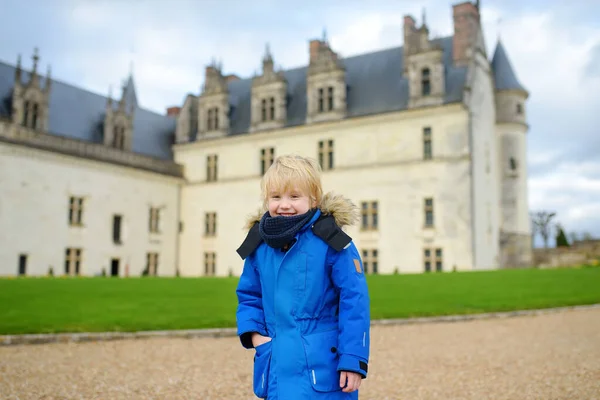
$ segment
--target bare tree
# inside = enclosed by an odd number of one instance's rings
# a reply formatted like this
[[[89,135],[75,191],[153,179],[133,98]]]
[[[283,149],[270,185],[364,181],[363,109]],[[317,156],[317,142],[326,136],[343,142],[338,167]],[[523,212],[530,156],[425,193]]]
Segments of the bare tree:
[[[538,211],[532,214],[532,220],[535,231],[541,235],[544,242],[544,248],[548,248],[548,240],[551,234],[551,225],[550,223],[553,217],[554,218],[556,214],[555,212],[542,211]]]

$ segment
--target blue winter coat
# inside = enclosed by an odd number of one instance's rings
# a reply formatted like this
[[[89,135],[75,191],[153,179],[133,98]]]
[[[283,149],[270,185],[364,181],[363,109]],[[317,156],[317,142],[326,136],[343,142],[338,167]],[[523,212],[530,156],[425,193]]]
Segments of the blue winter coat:
[[[327,400],[358,399],[358,391],[351,393],[342,392],[339,384],[341,371],[351,371],[359,373],[366,379],[370,344],[370,302],[361,259],[355,246],[349,237],[346,247],[337,251],[326,240],[316,235],[312,228],[322,213],[334,215],[338,227],[356,218],[356,210],[350,201],[343,198],[326,195],[317,214],[296,236],[296,241],[286,252],[272,248],[262,241],[246,259],[238,287],[237,332],[244,348],[252,348],[250,333],[255,331],[273,340],[255,348],[253,379],[253,388],[256,396],[273,400],[299,400],[318,399]]]

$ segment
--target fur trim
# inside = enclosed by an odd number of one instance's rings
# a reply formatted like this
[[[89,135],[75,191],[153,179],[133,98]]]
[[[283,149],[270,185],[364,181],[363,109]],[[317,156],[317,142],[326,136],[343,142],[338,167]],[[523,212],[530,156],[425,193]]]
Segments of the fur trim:
[[[349,199],[341,195],[339,195],[329,192],[323,196],[320,207],[322,213],[326,215],[329,214],[333,215],[335,221],[338,226],[342,227],[354,225],[359,219],[359,211],[357,206]],[[256,223],[260,221],[267,209],[263,207],[259,209],[256,213],[250,215],[247,220],[244,229],[248,230]]]

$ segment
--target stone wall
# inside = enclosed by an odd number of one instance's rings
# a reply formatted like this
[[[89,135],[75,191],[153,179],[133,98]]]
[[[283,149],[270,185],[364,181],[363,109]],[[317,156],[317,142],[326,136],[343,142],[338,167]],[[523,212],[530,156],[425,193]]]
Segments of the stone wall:
[[[534,249],[533,253],[534,261],[534,265],[541,267],[547,267],[576,266],[584,264],[597,264],[600,260],[600,240],[588,240],[576,242],[570,247],[566,247],[543,249]]]

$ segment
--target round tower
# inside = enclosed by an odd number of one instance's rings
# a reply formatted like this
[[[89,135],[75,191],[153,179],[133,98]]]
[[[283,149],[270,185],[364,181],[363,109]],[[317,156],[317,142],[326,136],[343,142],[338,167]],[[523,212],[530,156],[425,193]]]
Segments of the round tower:
[[[498,159],[500,164],[501,222],[500,246],[501,250],[501,267],[509,267],[530,266],[532,262],[532,251],[531,228],[529,214],[527,176],[527,137],[528,127],[526,113],[526,101],[529,95],[516,76],[502,42],[499,39],[492,61],[492,68],[494,76],[496,113],[496,128],[499,152]]]

